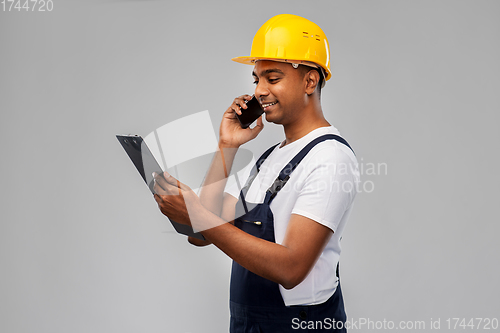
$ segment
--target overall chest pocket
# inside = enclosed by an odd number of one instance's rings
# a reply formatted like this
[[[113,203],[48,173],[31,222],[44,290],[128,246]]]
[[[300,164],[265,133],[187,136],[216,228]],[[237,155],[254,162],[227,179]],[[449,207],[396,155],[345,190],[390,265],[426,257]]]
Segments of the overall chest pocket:
[[[247,213],[235,219],[235,226],[248,233],[259,238],[274,242],[274,226],[273,215],[269,205],[265,204],[259,204],[254,207]]]

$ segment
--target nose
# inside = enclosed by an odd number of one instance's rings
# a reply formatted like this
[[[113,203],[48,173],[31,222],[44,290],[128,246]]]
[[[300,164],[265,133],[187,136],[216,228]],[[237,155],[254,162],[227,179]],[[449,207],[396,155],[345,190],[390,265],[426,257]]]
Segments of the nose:
[[[260,101],[263,97],[265,97],[269,95],[269,89],[268,91],[267,86],[264,81],[266,80],[260,80],[256,85],[254,94],[256,98]]]

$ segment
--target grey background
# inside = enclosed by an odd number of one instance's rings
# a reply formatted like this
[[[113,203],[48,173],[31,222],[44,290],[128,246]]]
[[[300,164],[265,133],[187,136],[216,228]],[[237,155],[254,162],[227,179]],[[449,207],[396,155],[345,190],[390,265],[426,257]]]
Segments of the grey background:
[[[387,163],[387,174],[362,176],[375,185],[373,193],[360,193],[344,235],[341,274],[348,316],[353,319],[426,321],[428,332],[430,319],[441,318],[442,331],[446,318],[500,317],[498,195],[500,63],[500,1],[268,1],[82,1],[54,0],[53,12],[0,12],[0,132],[2,145],[0,251],[0,332],[226,332],[228,327],[228,295],[230,260],[215,247],[200,249],[189,246],[183,237],[173,232],[113,135],[120,133],[147,134],[162,125],[186,115],[208,109],[217,134],[222,113],[237,95],[252,92],[251,67],[231,62],[229,58],[248,54],[255,31],[269,18],[280,13],[299,14],[319,24],[330,39],[333,77],[326,85],[322,97],[325,114],[354,147],[361,163]],[[262,134],[246,147],[256,152],[284,138],[280,127],[269,123]]]

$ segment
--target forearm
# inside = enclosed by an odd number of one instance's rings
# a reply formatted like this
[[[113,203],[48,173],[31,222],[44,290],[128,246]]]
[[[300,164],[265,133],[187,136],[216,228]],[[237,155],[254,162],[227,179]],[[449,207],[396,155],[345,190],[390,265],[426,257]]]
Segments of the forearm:
[[[219,149],[215,154],[210,167],[203,182],[199,196],[202,204],[206,208],[211,212],[220,217],[222,207],[224,190],[227,182],[227,178],[231,170],[238,147],[232,147],[219,143]]]
[[[231,258],[250,271],[258,275],[280,284],[286,288],[292,288],[301,281],[305,275],[300,272],[297,260],[292,250],[282,245],[267,241],[253,236],[241,230],[229,223],[221,223],[220,218],[212,214],[206,214],[204,220],[206,224],[215,225],[216,227],[205,229],[202,233],[206,239],[211,242]]]

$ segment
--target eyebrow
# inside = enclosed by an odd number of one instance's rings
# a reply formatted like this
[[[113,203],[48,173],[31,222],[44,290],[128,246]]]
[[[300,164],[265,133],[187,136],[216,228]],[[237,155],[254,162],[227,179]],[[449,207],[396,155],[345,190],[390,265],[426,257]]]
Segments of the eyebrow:
[[[260,76],[264,76],[264,75],[272,73],[276,73],[283,74],[284,76],[284,72],[277,68],[272,68],[274,69],[269,69],[265,70],[260,73]],[[252,76],[257,77],[258,77],[254,70],[252,73]]]

